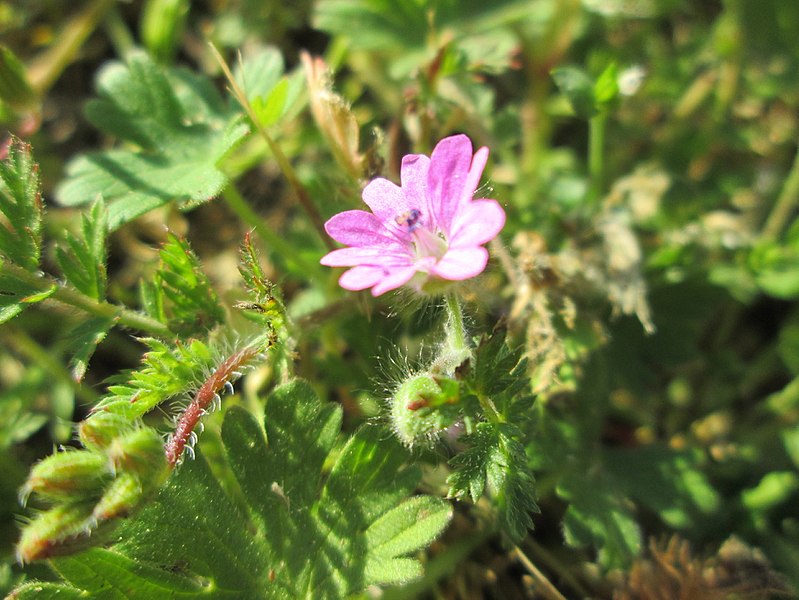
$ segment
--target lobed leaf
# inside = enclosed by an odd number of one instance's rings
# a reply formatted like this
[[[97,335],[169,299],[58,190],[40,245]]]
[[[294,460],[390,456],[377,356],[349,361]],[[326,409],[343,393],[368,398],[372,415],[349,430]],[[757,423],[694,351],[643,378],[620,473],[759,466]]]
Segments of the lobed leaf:
[[[535,496],[534,478],[529,468],[523,446],[519,440],[521,433],[517,427],[508,423],[483,422],[478,424],[474,433],[461,438],[469,447],[449,461],[454,470],[447,480],[450,497],[461,498],[469,496],[474,503],[481,497],[487,488],[495,504],[500,529],[515,542],[520,541],[533,526],[531,513],[539,512]]]
[[[89,103],[86,110],[87,118],[101,130],[133,146],[79,156],[67,165],[67,177],[56,190],[58,201],[67,206],[81,205],[100,195],[108,202],[109,226],[112,230],[152,209],[174,201],[183,209],[211,199],[220,192],[228,180],[218,167],[218,163],[248,132],[238,112],[227,109],[207,81],[180,71],[164,71],[143,54],[132,54],[126,64],[111,63],[99,75],[97,87],[100,98]]]
[[[41,198],[38,165],[34,162],[30,145],[12,137],[6,158],[0,162],[0,249],[0,256],[29,271],[34,271],[39,267],[42,237],[41,229],[43,208]]]
[[[63,591],[67,598],[76,590],[89,597],[102,597],[103,590],[125,590],[125,599],[168,597],[191,598],[342,598],[372,584],[404,582],[421,574],[421,563],[408,555],[430,543],[450,521],[451,509],[443,500],[424,496],[406,499],[421,478],[418,469],[405,467],[406,453],[387,433],[376,427],[364,427],[354,434],[339,452],[333,451],[342,424],[339,406],[321,402],[307,383],[296,381],[278,388],[268,399],[263,425],[245,410],[235,407],[228,411],[222,427],[222,440],[230,467],[240,489],[242,504],[233,501],[202,457],[186,462],[135,520],[125,523],[119,537],[122,541],[109,550],[94,550],[71,558],[52,561],[65,583],[47,588],[47,593]],[[25,585],[17,590],[27,594],[34,589]],[[324,464],[333,464],[325,480]]]
[[[106,251],[107,211],[103,202],[100,198],[94,203],[89,211],[82,216],[82,227],[80,237],[68,233],[63,243],[56,248],[56,257],[59,267],[69,283],[83,294],[99,301],[104,300],[106,288]]]
[[[145,310],[153,317],[167,324],[172,331],[186,336],[199,334],[209,330],[224,320],[224,313],[211,284],[208,278],[203,271],[200,261],[191,249],[187,241],[170,233],[166,242],[160,252],[160,267],[150,282],[142,281],[142,295],[145,299]]]

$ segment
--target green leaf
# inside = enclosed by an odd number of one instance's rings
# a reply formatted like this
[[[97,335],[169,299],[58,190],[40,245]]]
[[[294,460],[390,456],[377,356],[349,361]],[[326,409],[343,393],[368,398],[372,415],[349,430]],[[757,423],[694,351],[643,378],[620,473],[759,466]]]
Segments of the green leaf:
[[[418,559],[405,556],[417,551],[438,536],[449,521],[451,509],[443,500],[422,496],[406,499],[419,481],[419,470],[405,467],[406,453],[385,431],[376,427],[361,428],[339,451],[331,454],[340,431],[341,409],[336,405],[321,402],[307,383],[297,381],[278,388],[268,400],[263,424],[239,407],[229,409],[222,427],[222,440],[243,506],[231,499],[200,453],[195,461],[187,461],[168,482],[155,501],[118,533],[121,541],[109,550],[94,550],[72,558],[52,561],[66,582],[58,588],[70,595],[75,588],[91,598],[107,589],[124,590],[126,599],[175,598],[343,598],[372,584],[404,582],[422,573]],[[332,465],[326,480],[322,471],[328,462]]]
[[[579,472],[570,473],[564,477],[557,489],[558,496],[570,502],[563,521],[563,531],[566,542],[573,546],[594,546],[598,551],[598,562],[605,568],[625,568],[639,552],[642,544],[642,535],[632,511],[632,506],[627,499],[619,495],[614,487],[598,476],[591,476],[585,468]]]
[[[126,64],[112,63],[106,66],[99,76],[97,86],[100,99],[90,102],[86,110],[87,118],[101,130],[133,146],[80,156],[67,165],[67,179],[55,190],[60,203],[71,206],[83,204],[100,195],[108,202],[110,228],[114,229],[148,211],[173,201],[184,209],[214,198],[228,181],[217,165],[248,131],[238,112],[227,109],[209,82],[184,71],[163,71],[143,54],[132,54]]]
[[[106,336],[115,323],[113,319],[101,317],[94,317],[81,322],[67,334],[67,349],[72,355],[70,362],[73,378],[78,382],[82,380],[88,366],[88,362],[99,344]]]
[[[184,335],[194,335],[209,330],[224,320],[224,312],[209,280],[203,271],[200,261],[189,246],[187,241],[170,233],[166,242],[160,252],[161,263],[157,272],[151,282],[143,282],[142,295],[147,298],[145,309],[151,316],[167,324],[171,330]]]
[[[698,467],[696,458],[689,453],[675,451],[657,444],[633,449],[614,449],[603,452],[603,463],[607,470],[607,476],[614,482],[615,488],[656,512],[671,527],[685,529],[698,527],[705,519],[719,508],[721,502],[718,494]]]
[[[0,324],[12,319],[30,305],[43,301],[54,293],[57,288],[56,283],[42,291],[40,287],[31,285],[14,277],[0,264]]]
[[[0,256],[30,271],[35,271],[39,266],[41,246],[42,203],[41,198],[38,165],[34,162],[30,145],[16,138],[12,138],[6,158],[0,162],[0,249]]]
[[[33,110],[39,105],[39,97],[31,86],[24,65],[9,48],[0,44],[0,101],[15,110],[21,112]]]
[[[551,74],[560,91],[565,95],[577,116],[588,120],[597,113],[597,108],[594,93],[594,83],[588,75],[580,68],[569,66],[554,69]]]
[[[83,294],[99,301],[105,300],[106,282],[106,252],[107,210],[102,200],[98,199],[92,206],[89,212],[82,217],[82,228],[80,237],[68,233],[63,244],[58,246],[56,250],[56,258],[59,266],[70,284]]]
[[[447,481],[450,488],[448,493],[450,497],[462,498],[468,495],[474,503],[481,497],[487,487],[497,510],[500,529],[515,542],[520,541],[533,526],[531,513],[538,512],[535,496],[534,478],[528,466],[524,446],[518,441],[522,434],[517,427],[508,423],[494,423],[484,422],[478,424],[473,434],[462,437],[461,441],[469,445],[468,449],[455,456],[449,463],[454,469]]]

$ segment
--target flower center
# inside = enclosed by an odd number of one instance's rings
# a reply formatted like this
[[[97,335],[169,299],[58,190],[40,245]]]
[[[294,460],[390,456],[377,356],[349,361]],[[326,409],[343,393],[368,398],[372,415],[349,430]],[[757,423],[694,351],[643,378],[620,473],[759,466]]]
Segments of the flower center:
[[[448,248],[447,242],[442,235],[432,231],[426,227],[422,219],[422,212],[418,209],[414,208],[399,214],[394,219],[395,224],[401,228],[410,235],[410,240],[413,246],[415,253],[417,259],[433,258],[437,261],[443,257]]]

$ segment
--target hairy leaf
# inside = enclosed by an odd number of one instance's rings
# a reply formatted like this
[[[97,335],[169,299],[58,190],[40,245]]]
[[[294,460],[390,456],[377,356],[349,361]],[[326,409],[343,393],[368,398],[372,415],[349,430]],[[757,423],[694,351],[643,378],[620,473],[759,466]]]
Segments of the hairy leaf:
[[[224,320],[224,313],[208,278],[203,271],[199,260],[189,246],[186,240],[170,234],[167,242],[160,251],[161,262],[157,272],[151,281],[142,281],[142,293],[145,310],[153,317],[167,324],[171,330],[184,335],[194,335],[209,330]]]
[[[454,457],[450,462],[454,472],[448,478],[449,496],[459,498],[469,496],[474,503],[481,497],[487,487],[497,509],[500,529],[516,542],[520,541],[533,526],[531,513],[538,512],[535,496],[534,479],[528,466],[523,446],[518,440],[522,433],[512,424],[483,422],[478,424],[474,433],[463,437],[461,441],[469,445],[468,449]]]
[[[226,179],[217,164],[248,131],[237,111],[228,110],[208,81],[184,71],[164,72],[144,54],[132,54],[127,64],[111,63],[100,74],[97,84],[100,99],[92,101],[86,108],[87,117],[96,127],[133,146],[80,156],[67,166],[67,178],[57,190],[57,198],[65,205],[81,205],[100,195],[108,202],[110,228],[114,229],[148,211],[174,200],[183,209],[213,198],[225,185]]]
[[[30,145],[12,137],[6,158],[0,162],[0,241],[0,256],[30,271],[36,270],[39,265],[41,246],[41,232],[42,210],[38,165],[33,161]]]
[[[164,487],[155,502],[120,531],[120,542],[108,550],[94,550],[71,558],[52,561],[65,584],[43,588],[39,598],[74,597],[75,590],[93,598],[109,589],[126,589],[124,598],[342,598],[371,584],[403,582],[422,573],[418,560],[407,556],[431,542],[447,524],[452,510],[446,502],[426,495],[407,499],[420,478],[419,470],[405,467],[406,453],[379,427],[361,428],[330,461],[339,430],[342,410],[336,405],[322,403],[307,383],[295,382],[277,389],[269,399],[263,425],[241,408],[230,409],[221,432],[227,458],[245,502],[244,510],[228,496],[202,456],[183,465]],[[32,585],[19,588],[24,597],[33,597]],[[326,462],[333,462],[327,479],[322,475]]]
[[[89,212],[83,215],[81,233],[79,237],[68,233],[63,244],[57,247],[56,256],[59,265],[68,282],[85,295],[100,301],[105,298],[106,284],[106,248],[107,212],[103,202],[99,200],[94,203]]]

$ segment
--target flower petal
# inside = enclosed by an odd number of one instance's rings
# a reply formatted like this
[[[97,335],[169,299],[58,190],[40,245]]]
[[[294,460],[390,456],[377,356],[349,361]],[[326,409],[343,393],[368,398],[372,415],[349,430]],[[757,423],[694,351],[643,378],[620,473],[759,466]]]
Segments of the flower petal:
[[[393,270],[376,285],[373,288],[371,292],[374,298],[384,293],[400,287],[406,283],[416,274],[417,270],[416,266],[410,266]]]
[[[465,192],[464,185],[470,177],[470,166],[472,162],[472,143],[466,135],[456,135],[441,140],[434,149],[431,157],[427,180],[427,190],[431,211],[439,228],[448,234],[451,221]]]
[[[406,196],[401,188],[385,178],[378,178],[371,181],[364,189],[362,195],[364,201],[369,207],[377,218],[385,223],[390,223],[394,221],[397,215],[407,212],[414,206],[409,206],[406,200]]]
[[[386,276],[383,267],[367,266],[357,266],[343,273],[339,279],[339,285],[343,288],[352,291],[359,291],[373,286]]]
[[[467,202],[455,216],[452,224],[449,242],[451,248],[462,248],[482,245],[494,238],[504,227],[506,216],[504,211],[496,200],[481,199]]]
[[[475,247],[450,249],[441,260],[438,261],[431,273],[441,278],[449,280],[464,280],[475,276],[479,274],[484,270],[488,260],[488,253],[486,249],[480,246]]]
[[[478,186],[489,155],[489,149],[486,147],[482,147],[474,154],[466,180],[464,184],[463,191],[460,201],[462,206],[471,200]]]
[[[383,227],[383,223],[373,214],[362,210],[351,210],[334,215],[325,224],[325,229],[330,236],[337,241],[348,246],[365,247],[383,247],[395,245],[400,247],[396,238],[387,230]]]
[[[411,255],[408,253],[399,253],[389,248],[361,247],[348,247],[332,251],[320,259],[320,264],[332,267],[350,267],[360,265],[385,265],[383,264],[396,265],[411,264]]]
[[[417,154],[403,156],[401,170],[401,184],[406,206],[410,209],[415,208],[423,212],[420,224],[429,228],[433,228],[432,215],[427,196],[427,181],[430,162],[430,158],[424,155]]]

